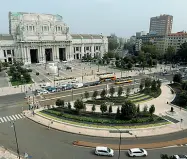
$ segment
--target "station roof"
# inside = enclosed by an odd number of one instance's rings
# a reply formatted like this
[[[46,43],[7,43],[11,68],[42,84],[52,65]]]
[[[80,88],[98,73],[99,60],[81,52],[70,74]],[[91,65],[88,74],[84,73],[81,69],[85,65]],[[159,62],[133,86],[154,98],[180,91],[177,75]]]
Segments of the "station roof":
[[[9,34],[0,34],[0,40],[13,40],[13,36]]]
[[[96,34],[71,34],[72,38],[75,39],[101,39],[104,37],[102,35]]]

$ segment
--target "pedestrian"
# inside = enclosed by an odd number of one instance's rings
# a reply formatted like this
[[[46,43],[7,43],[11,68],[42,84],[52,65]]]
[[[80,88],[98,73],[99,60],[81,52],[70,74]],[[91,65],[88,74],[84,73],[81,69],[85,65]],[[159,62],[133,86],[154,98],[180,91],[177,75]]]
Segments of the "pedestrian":
[[[33,110],[33,115],[34,117],[35,113]]]

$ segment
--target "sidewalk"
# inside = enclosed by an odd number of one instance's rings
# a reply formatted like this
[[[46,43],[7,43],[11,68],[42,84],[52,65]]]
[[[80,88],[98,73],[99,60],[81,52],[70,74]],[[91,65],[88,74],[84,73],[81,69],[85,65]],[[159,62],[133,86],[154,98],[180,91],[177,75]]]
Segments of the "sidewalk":
[[[14,153],[2,147],[0,147],[0,159],[18,159],[18,156]],[[23,159],[22,157],[21,159]]]
[[[113,128],[109,129],[103,128],[95,128],[91,127],[79,126],[54,120],[53,121],[52,125],[51,122],[51,118],[49,118],[40,114],[36,114],[33,116],[30,111],[26,111],[25,114],[28,118],[38,123],[49,127],[55,129],[72,133],[76,133],[84,135],[102,137],[119,137],[119,133],[110,133],[110,130],[113,130]],[[184,119],[183,123],[179,122],[177,123],[173,123],[165,125],[155,127],[143,128],[138,128],[126,129],[124,130],[128,130],[134,135],[132,136],[128,134],[122,133],[122,137],[135,137],[133,136],[142,137],[160,135],[177,132],[187,128],[187,111],[178,109],[177,107],[173,109],[177,112],[176,113],[175,116],[171,116],[167,114],[167,115],[180,121],[181,117],[182,118]],[[147,102],[140,104],[141,110],[146,103],[149,106],[154,103],[156,110],[155,114],[160,115],[165,115],[169,111],[171,106],[167,104],[167,100],[169,102],[173,99],[174,95],[171,92],[169,87],[165,85],[164,84],[161,88],[162,90],[162,94],[157,98]]]

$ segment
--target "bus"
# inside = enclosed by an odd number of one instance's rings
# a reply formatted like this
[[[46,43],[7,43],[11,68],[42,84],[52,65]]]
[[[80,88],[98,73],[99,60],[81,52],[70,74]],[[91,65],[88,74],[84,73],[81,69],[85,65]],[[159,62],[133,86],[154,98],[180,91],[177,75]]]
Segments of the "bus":
[[[99,81],[102,82],[111,81],[115,81],[116,79],[116,75],[112,74],[107,74],[103,75],[100,75],[99,77]]]
[[[119,84],[132,83],[133,81],[132,77],[130,76],[128,77],[124,77],[120,79],[117,79],[115,82],[115,84]]]

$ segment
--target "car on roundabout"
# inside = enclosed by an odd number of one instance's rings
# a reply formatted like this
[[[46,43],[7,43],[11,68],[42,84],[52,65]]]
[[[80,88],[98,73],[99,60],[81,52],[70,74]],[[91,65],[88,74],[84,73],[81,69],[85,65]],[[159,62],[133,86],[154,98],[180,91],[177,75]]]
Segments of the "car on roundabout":
[[[146,150],[145,149],[137,148],[134,148],[130,149],[127,151],[129,156],[132,157],[142,157],[142,156],[146,157],[148,154]]]
[[[183,155],[179,154],[181,155],[177,154],[179,155],[174,155],[173,158],[176,159],[187,159],[187,155]]]
[[[114,150],[111,149],[107,147],[97,146],[95,150],[95,154],[99,156],[108,156],[113,157],[114,155]]]

